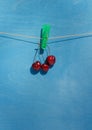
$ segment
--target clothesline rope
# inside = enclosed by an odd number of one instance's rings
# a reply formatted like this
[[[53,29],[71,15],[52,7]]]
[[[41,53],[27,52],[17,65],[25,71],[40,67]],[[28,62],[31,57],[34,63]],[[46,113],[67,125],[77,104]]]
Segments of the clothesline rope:
[[[47,39],[52,40],[59,39],[70,38],[74,37],[87,36],[91,36],[92,34],[92,32],[88,32],[88,33],[74,34],[65,35],[59,36],[50,37]],[[0,35],[5,34],[5,35],[14,36],[22,37],[32,39],[36,39],[40,40],[41,38],[36,36],[32,36],[20,34],[11,33],[5,32],[0,32]]]

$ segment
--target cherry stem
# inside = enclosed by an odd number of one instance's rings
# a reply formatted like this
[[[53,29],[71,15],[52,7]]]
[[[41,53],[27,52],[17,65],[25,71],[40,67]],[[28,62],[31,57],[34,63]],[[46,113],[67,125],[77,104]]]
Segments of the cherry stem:
[[[36,50],[33,60],[33,64],[34,63],[38,52],[40,48],[40,44],[38,44],[38,48],[34,50]]]
[[[46,47],[45,51],[47,54],[48,57],[50,54],[50,48],[47,44],[47,49]],[[43,60],[44,63],[45,61],[44,54],[45,53],[41,54],[41,56]],[[40,56],[39,54],[39,57],[41,60]]]
[[[33,64],[34,63],[38,52],[38,49],[34,49],[36,50],[33,60]]]
[[[50,55],[50,47],[47,45],[47,49],[45,50],[47,54],[48,57]],[[48,49],[48,50],[47,49]]]
[[[48,55],[50,55],[50,48],[47,44],[48,50]]]
[[[33,64],[35,62],[37,54],[39,54],[38,57],[39,55],[39,59],[41,63],[40,50],[40,44],[38,44],[38,48],[34,50],[36,50],[33,60]],[[47,54],[48,57],[50,54],[50,48],[47,44],[47,49],[45,49],[45,50]],[[43,61],[44,63],[45,61],[43,54],[41,54]]]

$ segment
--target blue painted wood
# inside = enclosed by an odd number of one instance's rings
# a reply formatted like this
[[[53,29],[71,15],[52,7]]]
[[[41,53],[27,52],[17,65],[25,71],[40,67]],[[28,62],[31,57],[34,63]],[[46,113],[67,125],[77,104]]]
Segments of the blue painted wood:
[[[45,75],[39,73],[35,75],[30,72],[30,67],[32,63],[35,51],[34,49],[37,47],[38,40],[6,36],[7,35],[0,35],[0,130],[92,130],[92,95],[91,97],[92,89],[92,37],[88,37],[76,39],[66,39],[57,41],[53,41],[53,45],[49,40],[49,45],[51,49],[51,53],[57,57],[57,62],[53,68]],[[31,35],[40,36],[40,30],[42,25],[47,23],[51,25],[51,31],[50,36],[54,36],[72,34],[87,32],[92,32],[92,0],[48,0],[11,0],[3,1],[5,0],[0,0],[0,31],[6,32],[23,34],[27,35]]]

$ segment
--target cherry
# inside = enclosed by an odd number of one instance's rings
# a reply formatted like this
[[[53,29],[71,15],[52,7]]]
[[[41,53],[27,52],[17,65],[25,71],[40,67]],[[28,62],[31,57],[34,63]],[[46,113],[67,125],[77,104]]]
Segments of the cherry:
[[[48,65],[44,63],[44,64],[41,65],[41,67],[44,72],[47,72],[49,70],[49,66]]]
[[[46,62],[50,65],[54,65],[56,61],[56,60],[55,56],[51,55],[49,55],[46,60]]]
[[[37,61],[32,64],[32,68],[37,71],[39,71],[41,67],[41,63],[38,61]]]

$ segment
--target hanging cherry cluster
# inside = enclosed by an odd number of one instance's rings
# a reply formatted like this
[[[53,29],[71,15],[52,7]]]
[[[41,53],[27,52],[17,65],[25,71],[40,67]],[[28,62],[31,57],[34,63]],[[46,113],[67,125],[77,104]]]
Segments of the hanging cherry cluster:
[[[48,68],[52,68],[50,67],[53,66],[55,64],[56,60],[55,56],[51,55],[50,54],[50,48],[47,46],[47,42],[48,40],[50,29],[50,25],[43,25],[42,29],[41,30],[41,34],[40,43],[36,52],[34,58],[33,62],[32,67],[35,71],[39,71],[40,69],[45,72],[46,72],[50,69]],[[35,61],[36,56],[38,53],[40,57],[41,54],[42,56],[44,55],[39,52],[43,51],[44,54],[44,50],[46,52],[47,47],[48,47],[48,50],[46,60],[44,60],[44,63],[41,63],[41,61]]]

